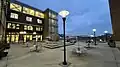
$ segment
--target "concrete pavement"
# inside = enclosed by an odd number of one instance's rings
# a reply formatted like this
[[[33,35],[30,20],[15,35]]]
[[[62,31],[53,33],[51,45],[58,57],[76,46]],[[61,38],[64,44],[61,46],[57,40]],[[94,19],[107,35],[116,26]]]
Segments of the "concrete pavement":
[[[97,48],[95,48],[88,50],[87,55],[83,55],[79,56],[79,55],[72,54],[72,52],[71,52],[74,47],[78,45],[77,42],[76,44],[71,46],[67,46],[67,61],[70,61],[68,62],[73,63],[68,67],[120,67],[120,51],[116,48],[112,48],[108,47],[108,45],[104,43],[99,43],[97,46]],[[59,65],[57,65],[63,61],[63,47],[60,48],[54,49],[42,49],[45,51],[38,53],[29,53],[22,56],[17,58],[14,58],[8,61],[8,67],[62,67]],[[21,51],[16,49],[14,50],[16,50],[15,53],[12,51],[10,51],[14,53],[15,54],[11,54],[14,55],[19,54],[17,53]],[[86,43],[80,42],[79,42],[79,43],[82,47],[84,45],[85,47]],[[1,65],[2,63],[5,64],[5,61],[3,60],[0,62],[0,67],[4,67],[2,66]],[[21,50],[22,51],[25,53],[28,53],[27,52],[27,49],[24,49],[26,50],[26,52],[24,52],[24,50]],[[25,48],[19,48],[19,49],[23,49]]]

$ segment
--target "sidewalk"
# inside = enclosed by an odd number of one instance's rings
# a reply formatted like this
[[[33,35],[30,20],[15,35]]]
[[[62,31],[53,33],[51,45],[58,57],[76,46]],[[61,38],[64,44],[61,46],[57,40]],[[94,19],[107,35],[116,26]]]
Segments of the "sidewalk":
[[[69,46],[66,47],[67,53],[67,61],[71,63],[73,63],[68,67],[120,67],[120,51],[116,48],[111,48],[105,43],[101,43],[96,46],[97,47],[89,50],[88,49],[87,55],[84,56],[80,55],[82,56],[76,55],[71,53],[72,48],[74,48],[74,46],[78,46],[77,42],[75,45]],[[63,67],[58,64],[61,63],[63,60],[63,50],[60,50],[64,48],[58,48],[56,49],[48,49],[45,51],[41,53],[31,53],[33,54],[29,53],[32,55],[26,57],[22,59],[11,61],[9,62],[13,63],[7,67],[35,67],[33,66],[38,67]],[[79,43],[82,45],[86,45],[86,43]],[[17,51],[15,54],[19,54],[18,53],[16,53],[20,51],[18,50]],[[25,53],[20,52],[21,54],[21,55]],[[22,51],[26,52],[24,50],[20,50]]]
[[[8,52],[9,59],[12,59],[23,56],[29,53],[28,47],[24,48],[26,47],[23,47],[19,44],[11,44],[11,48],[9,50],[9,54]]]

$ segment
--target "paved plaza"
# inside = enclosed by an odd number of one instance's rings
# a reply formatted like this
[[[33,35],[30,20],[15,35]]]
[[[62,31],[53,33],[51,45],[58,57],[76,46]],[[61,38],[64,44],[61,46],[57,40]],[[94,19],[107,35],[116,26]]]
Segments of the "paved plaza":
[[[50,49],[42,47],[42,50],[39,52],[38,53],[34,52],[29,52],[29,48],[27,47],[23,47],[17,44],[12,44],[11,47],[10,51],[9,49],[8,61],[5,60],[8,58],[2,58],[4,59],[0,60],[0,67],[5,67],[7,62],[7,67],[63,67],[58,64],[62,62],[63,62],[63,47],[54,49]],[[72,49],[76,46],[78,46],[78,42],[76,43],[74,44],[76,45],[67,46],[67,61],[71,63],[72,64],[68,67],[120,67],[120,52],[117,48],[113,48],[107,47],[109,46],[105,43],[100,43],[96,46],[92,45],[92,46],[96,47],[88,50],[87,49],[87,54],[83,55],[79,55],[75,54],[72,53]],[[79,43],[81,46],[85,46],[87,44],[83,42],[79,42]]]

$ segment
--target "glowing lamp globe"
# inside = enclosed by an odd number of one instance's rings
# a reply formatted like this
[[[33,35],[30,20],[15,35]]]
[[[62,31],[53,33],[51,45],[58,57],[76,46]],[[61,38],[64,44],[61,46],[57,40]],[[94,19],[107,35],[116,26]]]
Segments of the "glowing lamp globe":
[[[59,12],[59,15],[63,18],[64,18],[69,15],[69,11],[65,10],[63,10]]]
[[[93,29],[93,32],[97,31],[95,30],[97,29]]]
[[[108,31],[104,31],[104,33],[108,33]]]

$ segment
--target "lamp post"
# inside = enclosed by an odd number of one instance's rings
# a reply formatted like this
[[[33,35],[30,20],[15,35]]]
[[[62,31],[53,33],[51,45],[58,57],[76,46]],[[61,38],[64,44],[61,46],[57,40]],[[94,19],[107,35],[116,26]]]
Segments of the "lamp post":
[[[93,43],[93,39],[94,35],[90,35],[90,36],[92,40],[91,40]]]
[[[106,40],[107,43],[107,35],[108,31],[104,31]]]
[[[63,26],[64,38],[64,60],[63,65],[67,65],[66,58],[66,51],[65,38],[65,26],[66,16],[69,15],[69,12],[65,10],[63,10],[59,12],[59,15],[62,17],[63,21]]]
[[[79,36],[76,36],[76,42],[78,42],[78,51],[80,49],[79,44],[79,39],[78,41]]]
[[[94,37],[94,45],[98,45],[96,43],[96,29],[93,29]]]

